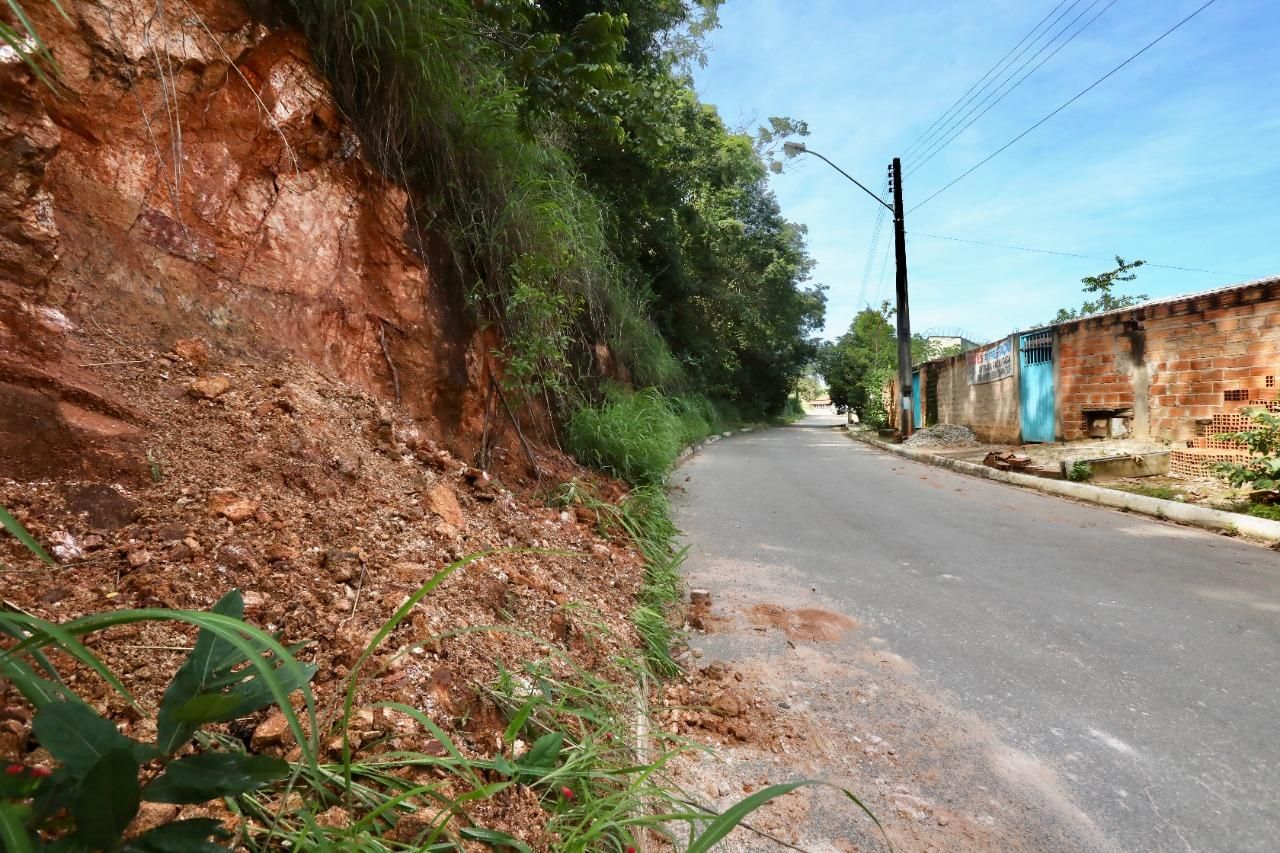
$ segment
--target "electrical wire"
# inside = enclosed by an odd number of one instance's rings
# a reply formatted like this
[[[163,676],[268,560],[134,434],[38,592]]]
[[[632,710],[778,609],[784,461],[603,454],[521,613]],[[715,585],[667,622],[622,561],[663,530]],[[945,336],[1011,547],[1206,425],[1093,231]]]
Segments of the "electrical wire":
[[[856,304],[861,304],[870,285],[874,259],[883,227],[884,216],[886,211],[885,207],[881,206],[878,211],[871,242],[865,262],[861,283]],[[890,181],[886,177],[884,194],[889,195]]]
[[[873,262],[879,242],[886,209],[881,205],[878,210],[876,219],[872,234],[871,242],[864,265],[858,297],[856,304],[861,304],[869,284]]]
[[[1153,40],[1068,100],[1059,106],[979,162],[911,208],[908,213],[913,212],[965,178],[1049,120],[1126,66],[1218,0],[1209,0]]]
[[[883,293],[885,286],[887,267],[890,254],[890,245],[886,242],[879,281],[874,302],[877,306],[881,302]]]
[[[986,103],[988,104],[975,116],[944,139],[940,140],[929,150],[920,154],[921,159],[906,174],[911,174],[923,166],[1012,92],[1070,43],[1114,5],[1119,0],[1110,0],[1110,2],[1055,48],[1024,75],[1002,92],[998,90],[994,91],[976,105],[959,120],[963,121]],[[1015,75],[1051,47],[1061,34],[1071,27],[1098,4],[1102,0],[1095,0],[1064,27],[1064,28],[1014,72]]]
[[[1010,66],[1019,60],[1030,50],[1072,10],[1083,0],[1074,0],[1071,5],[1066,7],[1049,25],[1046,29],[1037,36],[1017,53],[1006,67],[998,76],[1003,76]],[[965,101],[960,108],[962,110],[979,97],[992,85],[1002,86],[1007,79],[994,79]],[[934,134],[934,140],[926,140],[922,142],[922,148],[931,144],[940,134],[945,133],[945,128],[939,128]],[[1049,42],[1056,40],[1056,34]],[[951,124],[950,120],[947,124]]]
[[[991,68],[950,106],[923,132],[909,144],[903,156],[908,156],[924,138],[930,134],[939,123],[947,119],[958,105],[963,110],[961,102],[981,84],[1000,69],[1008,58],[1029,38],[1031,38],[1052,15],[1068,1],[1060,0],[1057,6],[1052,10],[1016,44]]]
[[[1110,257],[1091,256],[1082,254],[967,239],[935,234],[912,230],[910,235],[970,244],[1036,253],[1108,262],[1115,260]],[[1189,272],[1203,273],[1247,279],[1255,278],[1247,275],[1204,269],[1155,263],[1144,260],[1143,265],[1148,267]]]

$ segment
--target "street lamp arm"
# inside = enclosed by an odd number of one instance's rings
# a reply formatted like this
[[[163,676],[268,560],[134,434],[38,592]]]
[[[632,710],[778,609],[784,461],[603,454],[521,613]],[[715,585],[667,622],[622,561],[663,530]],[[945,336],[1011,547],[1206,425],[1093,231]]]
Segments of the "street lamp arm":
[[[886,202],[860,182],[820,153],[806,147],[800,150],[804,153],[811,154],[820,158],[837,171],[860,188],[882,205],[892,212],[894,211],[894,206]]]

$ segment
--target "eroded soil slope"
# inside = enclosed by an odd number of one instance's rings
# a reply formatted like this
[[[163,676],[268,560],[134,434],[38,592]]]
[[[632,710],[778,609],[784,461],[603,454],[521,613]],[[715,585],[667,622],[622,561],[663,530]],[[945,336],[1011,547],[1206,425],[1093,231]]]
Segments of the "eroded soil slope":
[[[527,462],[499,445],[493,469],[512,471],[505,484],[441,448],[418,429],[404,410],[298,363],[226,357],[197,340],[184,340],[170,353],[153,352],[123,330],[102,329],[101,334],[77,336],[86,356],[100,363],[138,361],[93,369],[104,392],[148,414],[146,480],[124,485],[79,478],[0,483],[0,500],[58,557],[58,569],[39,563],[11,537],[0,538],[4,604],[57,622],[103,609],[149,607],[205,609],[232,587],[244,590],[248,620],[302,646],[299,658],[319,665],[314,687],[321,710],[339,706],[346,675],[373,634],[415,590],[452,561],[479,552],[511,548],[460,568],[412,612],[362,670],[357,743],[393,737],[396,748],[440,750],[410,719],[368,709],[373,702],[397,701],[426,712],[472,757],[486,758],[512,746],[500,737],[507,721],[486,695],[502,664],[514,670],[531,660],[562,669],[569,662],[607,675],[615,656],[638,643],[629,616],[638,601],[642,565],[632,550],[599,538],[587,518],[546,505],[547,491],[557,483],[591,476],[551,451],[537,451],[542,484],[527,475]],[[114,628],[88,641],[146,707],[153,708],[192,640],[192,632],[166,624]],[[529,789],[515,788],[477,806],[471,818],[543,846],[545,817]],[[30,738],[29,713],[17,693],[0,696],[0,755],[7,760],[48,761]],[[70,669],[72,686],[136,737],[153,738],[154,717],[141,717],[95,676]],[[287,754],[290,748],[279,721],[261,714],[231,727],[257,750]],[[616,499],[617,486],[597,480],[596,489]],[[341,742],[330,742],[327,755],[338,755]]]
[[[155,426],[144,401],[116,395],[102,381],[70,332],[119,328],[147,351],[166,352],[175,340],[203,335],[225,353],[278,360],[290,356],[385,399],[399,398],[424,431],[470,454],[481,436],[490,340],[470,323],[448,249],[412,209],[404,192],[368,166],[356,131],[342,118],[299,33],[255,19],[237,0],[183,0],[176,4],[102,0],[70,3],[64,19],[49,2],[28,4],[36,26],[53,51],[63,72],[57,93],[38,83],[16,57],[0,58],[0,325],[0,475],[27,479],[78,472],[108,479],[144,478],[146,434]]]

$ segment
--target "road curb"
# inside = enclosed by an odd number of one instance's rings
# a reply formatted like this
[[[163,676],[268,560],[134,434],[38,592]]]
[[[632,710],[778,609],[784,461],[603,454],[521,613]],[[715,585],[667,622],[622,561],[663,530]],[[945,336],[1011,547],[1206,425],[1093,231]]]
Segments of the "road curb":
[[[1238,534],[1270,542],[1280,541],[1280,522],[1251,516],[1068,481],[1053,480],[1015,472],[1002,471],[982,465],[946,457],[886,442],[845,428],[851,438],[908,459],[966,474],[1094,504],[1120,509],[1219,532]]]
[[[684,463],[710,445],[724,438],[730,437],[737,433],[750,433],[763,427],[753,424],[731,430],[720,433],[716,433],[687,446],[681,451],[673,467],[673,471],[681,467]]]

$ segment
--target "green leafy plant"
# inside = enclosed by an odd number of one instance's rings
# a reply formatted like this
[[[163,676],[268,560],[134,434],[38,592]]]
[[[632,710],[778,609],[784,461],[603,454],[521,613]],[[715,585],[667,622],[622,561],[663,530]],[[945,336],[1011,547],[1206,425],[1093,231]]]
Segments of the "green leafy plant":
[[[1248,514],[1257,517],[1271,520],[1280,521],[1280,504],[1273,503],[1249,502],[1243,510]]]
[[[241,795],[287,776],[290,768],[285,761],[232,748],[230,742],[197,737],[204,726],[245,716],[275,703],[289,709],[290,695],[300,690],[314,718],[307,684],[316,669],[299,663],[275,639],[243,622],[243,597],[233,589],[207,613],[155,610],[119,611],[88,616],[60,626],[17,612],[0,612],[0,631],[14,642],[0,653],[0,671],[35,709],[31,733],[60,765],[54,769],[14,765],[0,784],[0,818],[10,850],[90,850],[159,853],[170,850],[217,850],[213,840],[228,837],[217,820],[193,819],[164,824],[126,841],[123,834],[143,803],[198,804],[217,798]],[[200,627],[195,645],[166,690],[156,716],[157,738],[148,744],[126,736],[69,688],[41,649],[54,647],[95,671],[136,708],[136,699],[76,637],[107,627],[151,619],[186,622]],[[296,713],[287,716],[300,745],[308,744]],[[42,838],[58,838],[56,844],[45,845]]]
[[[1235,442],[1251,452],[1252,458],[1244,463],[1218,463],[1213,470],[1234,488],[1245,486],[1262,491],[1280,491],[1280,415],[1261,408],[1247,410],[1253,423],[1251,428],[1237,432],[1217,435],[1218,440]]]
[[[1087,461],[1077,460],[1070,467],[1067,472],[1067,479],[1073,482],[1085,482],[1093,478],[1093,473],[1091,467]]]
[[[656,389],[629,392],[619,389],[613,391],[606,401],[597,406],[585,406],[572,414],[567,430],[568,446],[581,462],[634,483],[660,483],[678,457],[689,431],[669,399]]]

